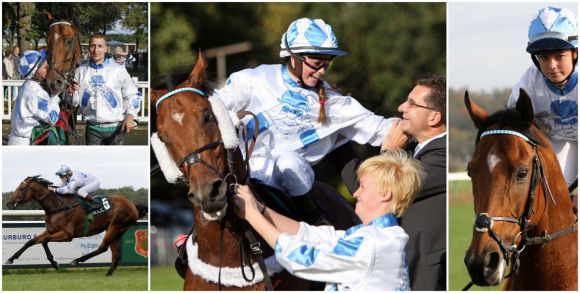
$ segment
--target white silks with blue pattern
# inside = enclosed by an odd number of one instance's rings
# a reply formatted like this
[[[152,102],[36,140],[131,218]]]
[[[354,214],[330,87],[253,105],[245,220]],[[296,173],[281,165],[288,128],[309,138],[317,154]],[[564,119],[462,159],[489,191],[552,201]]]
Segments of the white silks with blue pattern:
[[[560,50],[577,48],[578,41],[577,38],[577,20],[576,16],[572,11],[565,8],[561,9],[552,7],[547,7],[542,9],[535,15],[530,24],[528,34],[528,45],[526,49],[527,53],[535,53],[546,50]]]
[[[280,47],[280,57],[290,57],[290,52],[288,52],[286,45],[287,44],[291,51],[296,54],[304,53],[325,54],[339,56],[345,55],[347,53],[339,49],[339,44],[337,39],[332,30],[331,26],[327,24],[321,19],[302,18],[291,23],[286,33],[282,35]]]
[[[406,291],[410,290],[405,248],[409,237],[398,224],[395,215],[391,213],[380,216],[366,225],[362,224],[353,227],[345,231],[336,230],[331,226],[311,226],[301,221],[297,235],[283,233],[278,237],[275,248],[276,258],[281,265],[292,274],[305,279],[326,282],[326,291]]]
[[[59,118],[60,109],[59,104],[60,98],[57,96],[51,97],[37,81],[28,78],[23,84],[18,93],[11,116],[11,124],[8,145],[29,145],[33,128],[42,123],[54,126]]]
[[[60,187],[55,190],[61,194],[73,194],[75,193],[84,198],[88,195],[88,193],[97,191],[100,187],[100,183],[97,178],[90,174],[78,171],[72,171],[72,176],[65,182],[61,181],[55,185]]]

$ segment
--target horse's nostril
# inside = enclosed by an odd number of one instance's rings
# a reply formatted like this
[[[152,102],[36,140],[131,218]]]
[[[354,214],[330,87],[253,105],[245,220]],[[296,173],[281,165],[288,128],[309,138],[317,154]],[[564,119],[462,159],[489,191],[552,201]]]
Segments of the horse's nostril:
[[[485,269],[487,270],[494,271],[498,268],[500,260],[500,254],[497,252],[490,252],[486,257],[486,265]]]
[[[220,180],[216,181],[212,184],[212,190],[210,196],[211,197],[215,197],[220,195],[220,190],[222,183],[222,181]]]
[[[188,197],[190,198],[194,198],[194,194],[192,193],[188,193]]]

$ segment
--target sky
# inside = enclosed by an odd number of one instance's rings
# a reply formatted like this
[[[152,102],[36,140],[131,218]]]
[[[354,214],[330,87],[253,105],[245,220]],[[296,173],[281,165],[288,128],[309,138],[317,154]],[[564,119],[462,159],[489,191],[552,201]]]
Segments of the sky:
[[[94,175],[100,180],[101,188],[117,188],[131,185],[134,189],[149,188],[149,148],[141,146],[94,147],[90,146],[59,146],[53,147],[49,146],[35,147],[12,147],[2,146],[2,192],[12,192],[22,180],[29,176],[39,175],[53,182],[57,182],[59,178],[54,174],[61,165],[65,164],[74,170],[88,173]]]
[[[489,91],[493,89],[510,88],[516,83],[527,68],[533,64],[528,53],[526,52],[528,27],[531,20],[541,8],[548,6],[571,9],[577,15],[578,5],[573,2],[500,3],[461,3],[449,2],[447,20],[448,30],[448,84],[450,88],[456,89],[466,87],[472,90],[485,90]]]

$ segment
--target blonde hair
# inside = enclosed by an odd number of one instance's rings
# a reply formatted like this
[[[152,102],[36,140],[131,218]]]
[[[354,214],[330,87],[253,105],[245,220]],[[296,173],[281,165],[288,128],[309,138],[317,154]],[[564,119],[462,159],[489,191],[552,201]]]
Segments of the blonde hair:
[[[393,204],[394,212],[397,217],[401,217],[414,200],[416,196],[420,191],[425,174],[418,160],[412,159],[402,150],[396,151],[389,151],[377,156],[372,157],[364,161],[359,167],[357,173],[358,179],[363,175],[370,175],[381,192],[381,195],[391,191],[393,196]]]

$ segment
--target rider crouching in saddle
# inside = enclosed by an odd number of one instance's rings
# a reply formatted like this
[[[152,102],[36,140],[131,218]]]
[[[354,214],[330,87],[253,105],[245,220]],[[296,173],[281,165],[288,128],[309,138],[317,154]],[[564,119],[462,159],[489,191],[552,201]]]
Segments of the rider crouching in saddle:
[[[77,171],[72,171],[71,168],[66,165],[62,165],[55,174],[61,178],[61,182],[55,185],[59,188],[50,187],[51,191],[61,194],[73,194],[75,193],[88,203],[91,207],[91,210],[97,209],[99,205],[97,201],[90,196],[89,193],[97,191],[100,187],[100,183],[98,179],[92,175]]]
[[[514,87],[508,101],[508,108],[515,108],[519,95],[520,88],[524,89],[530,96],[533,106],[535,118],[541,130],[549,137],[552,147],[556,154],[566,182],[570,186],[577,179],[578,171],[578,145],[577,141],[578,133],[577,123],[578,119],[578,71],[577,64],[578,58],[577,19],[574,13],[567,9],[548,7],[540,10],[530,24],[528,34],[529,41],[526,50],[530,54],[534,65],[530,66]],[[573,208],[577,213],[577,198],[573,197]]]
[[[395,119],[387,119],[368,110],[352,97],[341,95],[323,79],[335,57],[347,54],[339,48],[338,41],[330,26],[321,19],[302,18],[291,23],[286,33],[282,35],[279,54],[288,64],[262,65],[252,69],[246,69],[232,74],[223,88],[216,90],[214,97],[219,97],[227,109],[233,112],[250,111],[258,116],[260,134],[256,139],[255,147],[249,161],[251,176],[272,187],[282,190],[291,197],[300,211],[302,220],[312,224],[320,223],[323,219],[321,211],[310,195],[315,176],[311,166],[323,159],[330,152],[350,140],[363,144],[368,143],[375,146],[380,146],[389,127]],[[255,128],[253,118],[241,121],[248,127],[249,136],[253,134]]]
[[[53,127],[58,121],[60,113],[59,103],[61,99],[57,96],[51,97],[45,88],[45,80],[47,73],[48,66],[46,60],[46,52],[43,50],[38,51],[31,50],[24,52],[20,60],[18,70],[26,80],[20,89],[17,97],[14,103],[14,107],[11,117],[11,128],[8,143],[10,145],[31,145],[36,139],[34,133],[42,132],[46,126]],[[54,139],[56,135],[56,131],[53,136],[53,140],[49,139],[49,144],[57,144]]]

